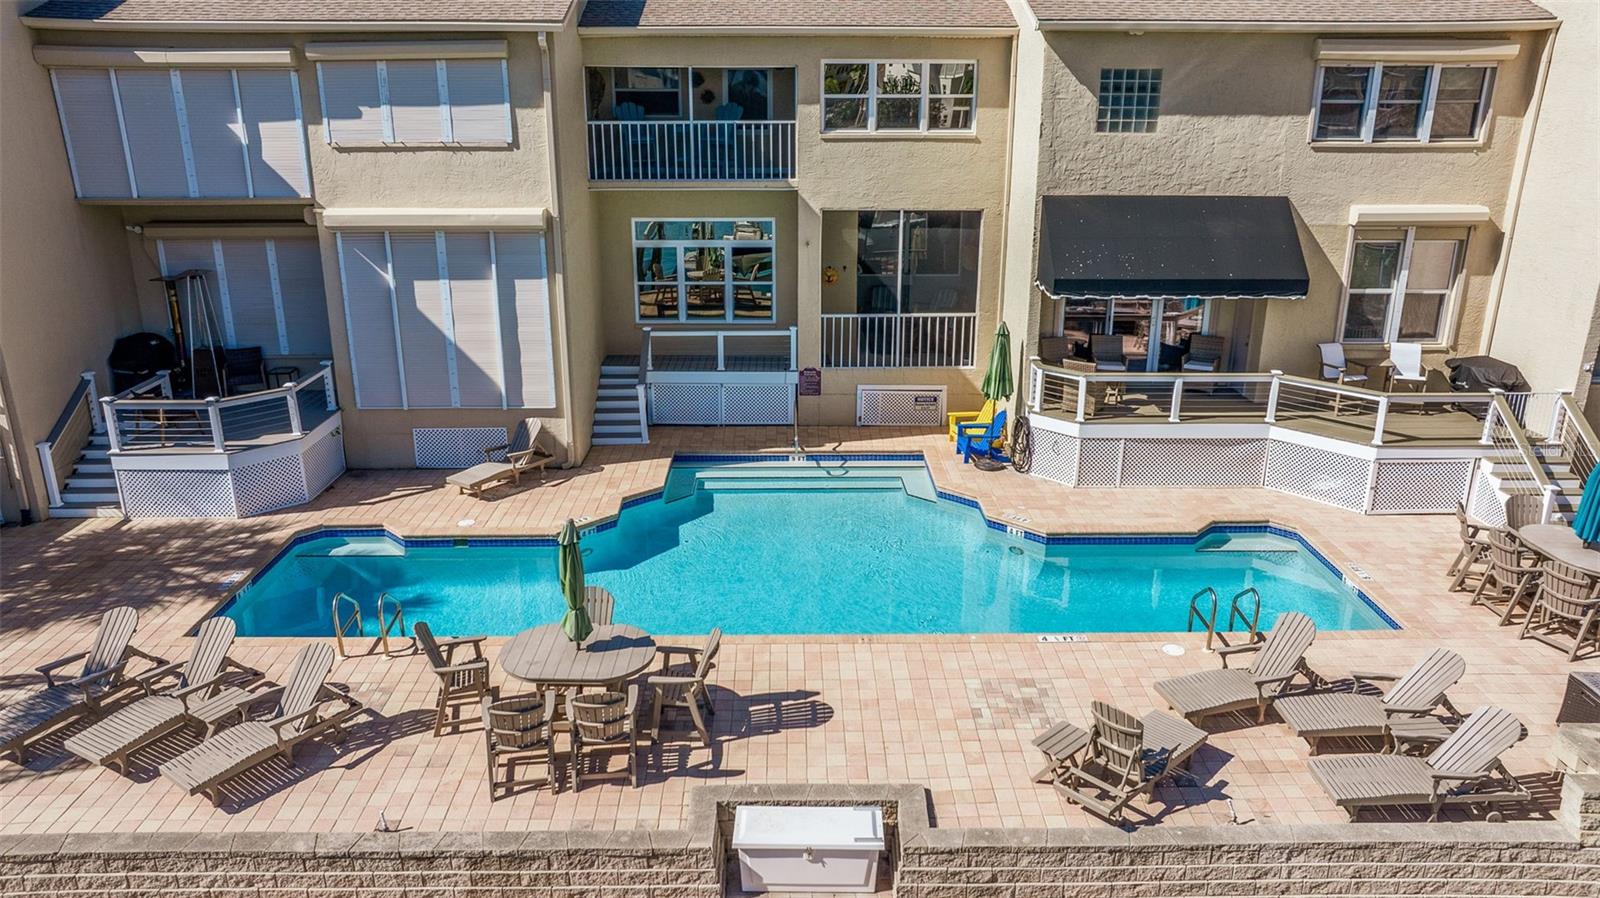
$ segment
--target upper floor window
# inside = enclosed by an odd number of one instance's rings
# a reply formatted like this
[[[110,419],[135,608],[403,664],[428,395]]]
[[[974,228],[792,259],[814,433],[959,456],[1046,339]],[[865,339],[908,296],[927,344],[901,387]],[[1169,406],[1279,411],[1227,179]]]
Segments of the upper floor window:
[[[1432,235],[1418,236],[1418,228],[1357,232],[1351,263],[1342,338],[1346,342],[1441,342],[1464,250],[1464,239],[1438,239]]]
[[[970,131],[975,124],[976,63],[968,61],[944,62],[897,61],[893,62],[842,61],[823,63],[822,100],[822,129],[831,132],[917,132]]]
[[[1395,64],[1326,65],[1319,68],[1314,133],[1315,141],[1383,142],[1427,142],[1477,139],[1481,134],[1495,77],[1493,65]]]
[[[327,142],[337,146],[428,146],[451,145],[503,146],[512,143],[512,125],[506,64],[504,58],[453,58],[449,59],[372,59],[318,61],[317,66]]]
[[[1096,130],[1100,132],[1154,132],[1159,111],[1162,73],[1161,69],[1140,69],[1110,68],[1101,70]]]
[[[50,71],[75,191],[80,198],[210,198],[309,197],[310,179],[298,91],[291,70],[275,68],[173,68],[149,67],[59,67]]]
[[[637,314],[639,322],[702,321],[773,321],[775,316],[775,233],[773,220],[634,219],[633,228]]]

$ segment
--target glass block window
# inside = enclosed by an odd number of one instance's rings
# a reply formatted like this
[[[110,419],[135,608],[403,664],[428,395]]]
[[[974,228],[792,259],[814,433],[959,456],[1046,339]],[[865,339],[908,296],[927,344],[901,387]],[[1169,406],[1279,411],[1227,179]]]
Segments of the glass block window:
[[[1162,74],[1160,69],[1139,69],[1113,68],[1102,69],[1101,76],[1096,130],[1100,132],[1155,132],[1159,110]]]

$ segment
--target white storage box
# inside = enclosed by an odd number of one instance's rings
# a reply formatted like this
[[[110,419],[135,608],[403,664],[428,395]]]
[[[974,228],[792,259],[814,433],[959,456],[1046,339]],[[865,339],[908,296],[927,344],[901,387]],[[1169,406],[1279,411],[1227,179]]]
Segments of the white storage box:
[[[882,811],[879,807],[740,806],[736,808],[732,845],[739,857],[743,891],[802,891],[875,892],[878,868],[885,846]]]

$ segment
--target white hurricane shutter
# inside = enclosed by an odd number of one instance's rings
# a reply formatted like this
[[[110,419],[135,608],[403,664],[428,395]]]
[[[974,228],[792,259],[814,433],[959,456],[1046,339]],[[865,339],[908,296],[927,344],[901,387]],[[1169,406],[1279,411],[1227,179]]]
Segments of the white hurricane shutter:
[[[506,370],[507,402],[512,407],[547,409],[555,406],[552,341],[544,242],[541,234],[497,232],[494,236],[500,320]]]
[[[172,90],[171,71],[166,69],[116,69],[115,74],[139,197],[144,198],[190,197],[189,183]]]
[[[406,144],[437,144],[444,140],[443,122],[441,114],[437,65],[433,60],[394,60],[386,62],[388,94],[395,142]]]
[[[208,197],[249,197],[241,123],[239,122],[232,74],[229,70],[189,69],[180,71],[186,118],[199,194]]]
[[[51,71],[57,93],[57,101],[70,159],[76,175],[78,195],[87,198],[132,196],[131,189],[109,72],[103,69],[62,68]]]
[[[387,256],[383,234],[340,234],[341,270],[346,320],[358,406],[362,408],[404,408],[393,320],[394,313],[387,271]]]
[[[505,144],[510,142],[509,108],[505,88],[503,59],[446,60],[448,94],[454,143]]]
[[[252,181],[256,197],[310,196],[310,187],[306,169],[305,133],[295,100],[298,88],[293,71],[239,70],[237,76],[249,152]]]
[[[386,141],[376,62],[369,61],[318,62],[325,123],[333,143],[344,145],[381,145]]]
[[[228,284],[228,297],[233,327],[233,346],[259,346],[266,355],[275,355],[281,352],[276,312],[264,238],[220,240]]]
[[[395,295],[404,361],[407,403],[409,408],[437,408],[453,406],[448,359],[449,322],[444,309],[444,297],[438,265],[436,237],[430,233],[393,233],[390,238],[395,278]]]
[[[446,233],[449,267],[460,406],[498,408],[502,406],[502,370],[503,362],[497,319],[496,288],[490,253],[490,235],[486,232]]]
[[[293,354],[327,358],[332,350],[319,243],[316,238],[276,238],[274,245],[278,274],[278,282],[289,352]],[[302,371],[302,377],[310,373]]]

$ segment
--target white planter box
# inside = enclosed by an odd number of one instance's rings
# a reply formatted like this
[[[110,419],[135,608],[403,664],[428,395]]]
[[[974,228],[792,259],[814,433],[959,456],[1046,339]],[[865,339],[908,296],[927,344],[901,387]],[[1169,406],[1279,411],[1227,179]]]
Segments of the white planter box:
[[[878,868],[885,847],[882,812],[880,807],[741,806],[736,809],[732,847],[738,852],[743,891],[802,891],[875,892]]]

